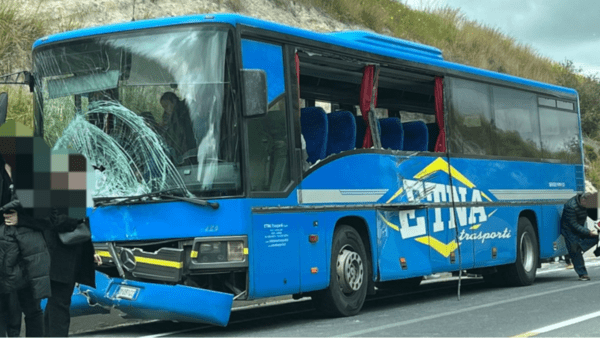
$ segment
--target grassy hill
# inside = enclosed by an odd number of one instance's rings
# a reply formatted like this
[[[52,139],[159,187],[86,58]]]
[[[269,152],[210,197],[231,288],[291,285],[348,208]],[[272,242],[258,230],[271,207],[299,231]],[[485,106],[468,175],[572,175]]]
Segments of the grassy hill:
[[[393,0],[188,0],[149,0],[136,3],[137,18],[146,18],[206,12],[237,12],[316,30],[333,30],[348,27],[362,27],[380,33],[435,46],[443,51],[445,59],[456,62],[531,79],[573,88],[579,91],[583,133],[589,144],[585,149],[588,162],[587,175],[596,186],[600,186],[600,165],[595,140],[600,140],[600,83],[595,76],[584,76],[568,61],[557,63],[541,55],[529,46],[518,43],[514,38],[504,34],[497,29],[466,19],[460,10],[447,8],[419,11]],[[16,0],[0,0],[0,75],[16,70],[30,68],[30,51],[32,43],[41,36],[66,30],[126,20],[132,16],[132,0],[64,1],[38,0],[26,0],[27,6],[22,6],[23,2]],[[9,88],[0,86],[0,91],[8,91],[10,96],[9,117],[30,126],[33,125],[31,97],[26,89]],[[290,15],[298,20],[289,20]],[[68,3],[61,7],[56,4]]]

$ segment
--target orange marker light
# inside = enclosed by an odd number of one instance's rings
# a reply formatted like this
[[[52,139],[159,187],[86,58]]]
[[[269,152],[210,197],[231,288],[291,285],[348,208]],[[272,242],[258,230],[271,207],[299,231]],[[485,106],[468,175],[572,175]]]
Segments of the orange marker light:
[[[314,274],[318,273],[318,268],[316,267],[312,267],[311,269],[311,273]]]

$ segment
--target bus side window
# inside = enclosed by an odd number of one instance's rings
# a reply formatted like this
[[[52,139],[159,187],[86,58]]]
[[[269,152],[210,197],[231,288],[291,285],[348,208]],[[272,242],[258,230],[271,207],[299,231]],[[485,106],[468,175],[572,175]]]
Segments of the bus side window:
[[[449,103],[450,108],[449,115],[449,149],[451,153],[459,154],[480,155],[494,155],[495,153],[491,140],[492,130],[492,116],[489,91],[489,85],[477,82],[459,79],[450,78],[446,78],[449,85],[451,99]]]
[[[497,146],[498,151],[497,155],[511,157],[541,158],[541,146],[539,124],[537,106],[537,96],[534,94],[496,86],[492,86],[494,114],[494,132],[493,137]]]

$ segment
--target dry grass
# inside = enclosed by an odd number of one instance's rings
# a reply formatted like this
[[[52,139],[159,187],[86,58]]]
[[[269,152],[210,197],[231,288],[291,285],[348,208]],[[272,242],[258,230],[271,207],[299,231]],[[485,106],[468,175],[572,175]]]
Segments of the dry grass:
[[[34,41],[45,34],[45,22],[31,13],[22,13],[17,1],[7,0],[0,0],[0,75],[18,70],[29,69],[31,62],[31,46]]]
[[[9,108],[8,110],[7,119],[13,119],[33,129],[33,109],[32,96],[27,86],[8,86],[0,86],[0,92],[7,92],[9,97]]]

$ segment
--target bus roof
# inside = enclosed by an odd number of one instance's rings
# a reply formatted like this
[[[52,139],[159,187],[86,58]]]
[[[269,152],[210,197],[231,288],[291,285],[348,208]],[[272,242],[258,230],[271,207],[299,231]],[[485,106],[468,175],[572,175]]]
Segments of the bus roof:
[[[93,36],[152,28],[210,22],[215,23],[227,23],[233,26],[242,25],[273,31],[302,38],[388,57],[410,61],[420,64],[437,67],[454,71],[508,82],[576,96],[577,92],[573,89],[558,86],[500,73],[446,61],[443,58],[441,50],[434,47],[370,32],[360,31],[348,31],[329,33],[320,33],[236,14],[200,14],[196,15],[162,18],[128,22],[87,28],[51,35],[37,40],[33,45],[34,50],[40,47],[51,43]]]

